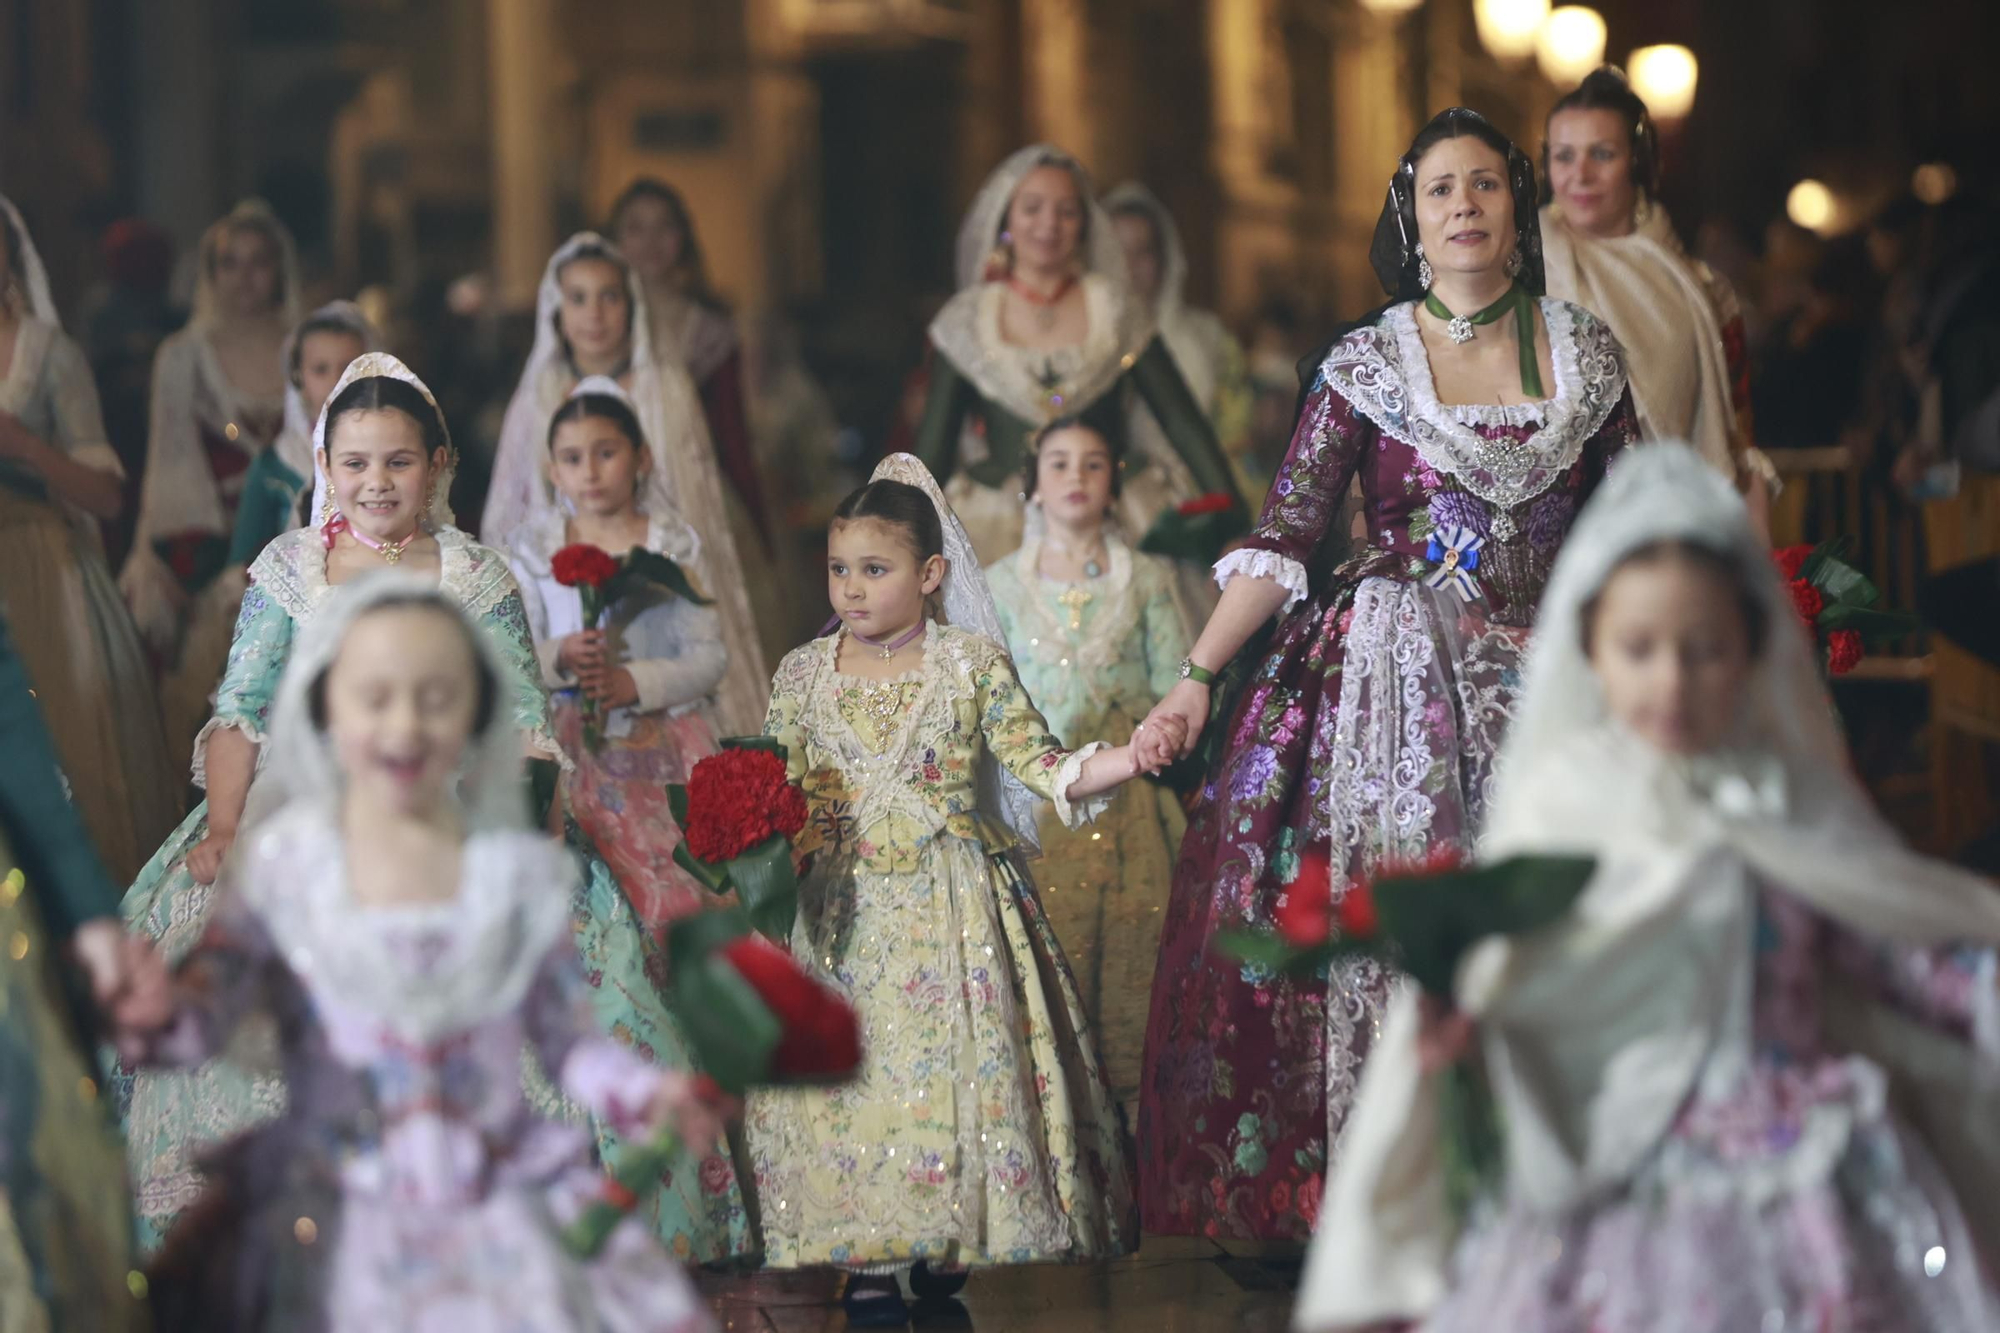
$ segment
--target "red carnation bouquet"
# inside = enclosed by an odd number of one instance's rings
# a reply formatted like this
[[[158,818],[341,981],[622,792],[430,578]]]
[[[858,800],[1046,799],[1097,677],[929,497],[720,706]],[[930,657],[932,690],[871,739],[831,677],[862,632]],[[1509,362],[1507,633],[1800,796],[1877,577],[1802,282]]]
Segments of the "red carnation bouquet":
[[[1915,617],[1879,609],[1880,590],[1846,559],[1851,543],[1845,536],[1815,546],[1799,545],[1778,550],[1773,555],[1785,580],[1794,610],[1813,637],[1821,667],[1828,676],[1846,675],[1860,663],[1869,646],[1910,634],[1919,627]]]
[[[753,1088],[837,1083],[851,1078],[860,1065],[862,1050],[858,1015],[842,995],[807,972],[791,955],[756,934],[745,912],[732,908],[687,917],[670,928],[666,947],[672,980],[668,1001],[710,1095],[739,1097]],[[561,1234],[569,1251],[583,1259],[596,1255],[620,1221],[637,1207],[643,1192],[659,1179],[681,1149],[677,1135],[667,1130],[645,1146],[625,1149],[595,1198]]]
[[[788,942],[796,912],[798,883],[791,845],[806,823],[808,811],[803,791],[788,779],[786,749],[771,737],[725,737],[718,752],[697,762],[686,785],[667,787],[670,809],[684,835],[674,854],[674,861],[718,895],[734,890],[751,923],[772,941]]]
[[[643,587],[658,587],[703,606],[711,601],[700,593],[677,562],[657,552],[637,545],[623,557],[614,557],[594,545],[579,543],[560,548],[551,558],[551,572],[558,584],[578,590],[585,626],[601,629],[606,611],[623,597]],[[596,698],[579,690],[584,719],[585,746],[594,751],[602,739],[600,711]]]
[[[1450,1005],[1460,963],[1473,946],[1492,936],[1522,934],[1551,924],[1570,909],[1596,870],[1593,859],[1563,856],[1522,856],[1480,867],[1463,866],[1454,854],[1442,854],[1418,865],[1388,868],[1374,879],[1347,882],[1336,899],[1328,856],[1317,849],[1299,858],[1297,873],[1275,904],[1273,931],[1234,932],[1218,938],[1218,949],[1251,967],[1271,974],[1320,975],[1340,961],[1365,957],[1410,975],[1430,998]],[[1440,1076],[1443,1148],[1451,1200],[1462,1213],[1497,1176],[1502,1162],[1498,1112],[1483,1071],[1472,1061],[1458,1061]]]

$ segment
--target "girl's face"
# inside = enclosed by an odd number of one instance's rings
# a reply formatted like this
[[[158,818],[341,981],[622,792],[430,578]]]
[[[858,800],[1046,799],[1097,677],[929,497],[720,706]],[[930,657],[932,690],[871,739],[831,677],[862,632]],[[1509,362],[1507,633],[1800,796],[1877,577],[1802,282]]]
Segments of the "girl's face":
[[[1074,527],[1100,523],[1110,504],[1115,469],[1109,444],[1094,431],[1080,427],[1071,427],[1046,435],[1038,451],[1035,492],[1049,518]]]
[[[1437,143],[1417,162],[1414,177],[1419,238],[1432,268],[1439,272],[1482,273],[1501,268],[1516,246],[1514,208],[1504,157],[1477,137],[1464,135]]]
[[[1075,176],[1064,167],[1048,165],[1035,168],[1024,177],[1009,205],[1006,222],[1018,264],[1032,271],[1053,272],[1071,267],[1077,255],[1086,214]]]
[[[1630,232],[1636,199],[1630,132],[1618,112],[1605,108],[1572,108],[1555,114],[1548,123],[1548,168],[1551,193],[1572,223],[1587,234],[1611,237]]]
[[[365,350],[362,338],[352,333],[331,330],[313,332],[301,340],[298,353],[298,382],[309,420],[316,419],[336,384],[350,363],[362,355]]]
[[[322,459],[339,510],[353,528],[378,541],[400,541],[414,533],[428,502],[432,481],[447,463],[442,449],[427,455],[419,423],[398,409],[347,412],[334,423]]]
[[[1589,638],[1589,656],[1612,716],[1645,741],[1668,753],[1693,756],[1726,743],[1738,720],[1741,697],[1754,662],[1738,591],[1723,573],[1685,558],[1670,555],[1626,564],[1613,573],[1600,594]]]
[[[898,637],[916,626],[924,615],[924,598],[938,589],[946,569],[942,555],[919,559],[909,533],[900,525],[869,518],[834,522],[828,534],[828,591],[833,610],[849,628],[877,642]]]
[[[627,204],[618,217],[615,240],[620,251],[649,286],[663,285],[674,276],[682,258],[686,238],[673,210],[662,199],[640,195]]]
[[[1124,254],[1129,284],[1133,292],[1141,301],[1149,304],[1157,298],[1162,279],[1164,264],[1163,247],[1157,230],[1150,218],[1139,212],[1120,212],[1113,215],[1113,227]]]
[[[649,460],[616,423],[605,417],[587,416],[563,421],[557,428],[551,442],[551,468],[554,485],[579,515],[614,517],[631,511]]]
[[[351,794],[363,794],[381,809],[399,814],[424,815],[443,807],[473,731],[479,699],[478,666],[464,629],[439,609],[416,606],[390,606],[365,614],[354,623],[330,668],[325,687],[327,730]]]
[[[623,357],[630,337],[631,302],[625,273],[617,264],[601,258],[581,258],[564,265],[557,275],[561,301],[558,308],[559,327],[577,362],[600,366],[614,363]]]
[[[224,310],[236,316],[252,316],[267,312],[278,303],[280,278],[278,254],[272,241],[259,227],[239,226],[223,234],[214,253],[212,275],[217,299]]]

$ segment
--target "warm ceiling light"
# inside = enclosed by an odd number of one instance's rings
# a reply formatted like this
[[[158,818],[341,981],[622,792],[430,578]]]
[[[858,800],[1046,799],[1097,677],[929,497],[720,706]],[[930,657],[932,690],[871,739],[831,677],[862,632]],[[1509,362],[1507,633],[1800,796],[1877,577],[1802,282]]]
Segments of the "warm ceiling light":
[[[1420,7],[1425,0],[1362,0],[1363,6],[1372,11],[1391,15],[1405,13]]]
[[[1800,226],[1817,232],[1827,229],[1833,222],[1836,210],[1836,201],[1832,192],[1824,183],[1807,178],[1794,185],[1787,195],[1786,210],[1791,220]]]
[[[1957,192],[1958,180],[1954,168],[1946,163],[1936,162],[1919,166],[1913,174],[1911,185],[1912,191],[1925,205],[1936,206],[1948,201]]]
[[[1501,60],[1519,60],[1534,53],[1537,35],[1549,14],[1551,0],[1475,0],[1474,15],[1479,38],[1490,54]]]
[[[1539,31],[1535,50],[1538,62],[1545,77],[1560,88],[1570,88],[1603,63],[1607,34],[1606,22],[1597,11],[1586,6],[1566,5],[1552,10]]]
[[[1698,64],[1692,52],[1685,46],[1668,44],[1638,48],[1631,53],[1628,62],[1628,74],[1632,85],[1656,120],[1676,120],[1686,116],[1694,102],[1698,73]]]

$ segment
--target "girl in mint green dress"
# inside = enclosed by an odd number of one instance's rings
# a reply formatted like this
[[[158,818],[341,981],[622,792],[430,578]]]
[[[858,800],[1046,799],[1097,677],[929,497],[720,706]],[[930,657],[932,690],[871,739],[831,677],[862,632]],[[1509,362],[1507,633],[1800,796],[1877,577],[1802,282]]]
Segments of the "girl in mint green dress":
[[[254,560],[214,713],[196,745],[195,781],[210,793],[143,869],[122,903],[127,926],[154,938],[175,963],[199,940],[210,916],[216,881],[229,875],[235,831],[281,801],[284,775],[257,766],[275,690],[300,628],[318,612],[337,583],[333,569],[379,562],[417,571],[434,562],[440,587],[491,633],[513,676],[509,705],[530,756],[569,766],[549,727],[548,709],[519,590],[502,557],[451,525],[449,453],[442,418],[422,383],[393,357],[371,352],[349,365],[320,420],[317,437],[326,446],[328,418],[348,416],[347,390],[359,381],[400,381],[391,390],[363,384],[365,410],[352,412],[356,422],[393,413],[414,388],[432,419],[419,422],[433,462],[421,483],[429,499],[419,529],[395,540],[354,530],[336,503],[333,522],[283,534]],[[191,1070],[146,1069],[122,1077],[120,1091],[143,1243],[152,1248],[205,1188],[198,1161],[203,1148],[274,1118],[286,1104],[270,1034],[246,1033],[226,1055]],[[661,964],[610,871],[571,822],[567,840],[586,868],[572,908],[573,937],[589,978],[597,1019],[611,1034],[661,1065],[686,1068],[685,1045],[653,982]],[[678,1257],[697,1262],[725,1259],[752,1248],[751,1232],[733,1166],[726,1155],[675,1162],[643,1206],[653,1227]],[[539,1070],[523,1070],[531,1091],[547,1106],[557,1097]],[[321,447],[314,513],[324,512],[327,448]],[[599,1143],[614,1164],[623,1147],[600,1125]],[[348,462],[345,435],[329,444],[339,466]],[[250,765],[238,771],[247,744]]]

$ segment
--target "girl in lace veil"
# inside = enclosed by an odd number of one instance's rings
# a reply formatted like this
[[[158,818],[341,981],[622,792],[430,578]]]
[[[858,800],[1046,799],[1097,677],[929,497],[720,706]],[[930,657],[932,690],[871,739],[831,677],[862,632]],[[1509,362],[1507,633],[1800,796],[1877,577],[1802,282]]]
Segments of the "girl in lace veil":
[[[686,1073],[662,1069],[596,1028],[568,922],[577,869],[563,849],[530,827],[520,779],[520,739],[506,701],[511,667],[494,640],[444,591],[422,577],[386,570],[345,585],[302,633],[271,713],[270,770],[285,803],[257,824],[200,944],[182,966],[178,1012],[164,1032],[125,1034],[124,1047],[145,1062],[186,1063],[219,1053],[252,1018],[274,1023],[288,1094],[281,1116],[214,1151],[206,1205],[153,1264],[157,1310],[175,1327],[369,1328],[434,1324],[697,1333],[714,1327],[675,1262],[638,1228],[623,1228],[602,1257],[584,1264],[565,1251],[555,1222],[602,1189],[589,1132],[537,1113],[520,1072],[530,1063],[549,1072],[570,1099],[636,1139],[673,1127],[705,1149],[720,1130]]]
[[[1367,1068],[1345,1151],[1333,1169],[1295,1321],[1300,1330],[1345,1330],[1415,1319],[1427,1330],[1583,1327],[1665,1333],[1834,1325],[1972,1333],[2000,1314],[1982,1268],[1998,1255],[2000,1210],[1976,1183],[1994,1179],[2000,909],[1991,883],[1908,852],[1873,810],[1848,767],[1829,703],[1782,583],[1731,484],[1678,443],[1634,451],[1580,521],[1551,581],[1483,852],[1589,854],[1598,870],[1567,921],[1537,935],[1486,942],[1460,969],[1457,996],[1500,1104],[1506,1175],[1461,1223],[1446,1206],[1434,1072],[1463,1051],[1460,1026],[1422,1015],[1415,995],[1398,996]]]
[[[0,539],[8,555],[0,564],[0,599],[55,740],[68,783],[97,850],[120,883],[135,873],[181,812],[179,785],[168,753],[149,661],[105,559],[98,522],[116,517],[122,507],[124,468],[108,441],[93,376],[81,349],[64,334],[33,239],[10,201],[0,197],[0,334],[12,349],[7,369],[0,377]]]
[[[253,562],[227,669],[197,750],[196,782],[209,794],[153,857],[127,894],[122,908],[129,925],[157,940],[171,958],[185,956],[209,922],[216,878],[251,848],[243,832],[286,803],[288,776],[268,763],[270,717],[282,674],[305,634],[348,584],[388,568],[423,575],[489,634],[507,663],[503,704],[520,747],[555,788],[549,768],[569,765],[555,737],[520,588],[501,553],[479,544],[453,525],[449,498],[452,451],[443,416],[421,379],[391,355],[368,352],[348,366],[315,427],[316,485],[312,525],[278,536]],[[203,1145],[268,1120],[284,1089],[278,1074],[233,1052],[192,1069],[138,1071],[122,1104],[139,1188],[141,1238],[156,1244],[202,1188],[192,1160]],[[590,839],[557,805],[548,817],[583,870],[569,909],[573,945],[590,979],[590,999],[602,1028],[672,1064],[685,1046],[654,981],[660,960],[614,875]],[[646,1217],[661,1238],[704,1261],[730,1258],[749,1246],[747,1214],[729,1162],[689,1155],[672,1166]],[[615,1150],[618,1130],[600,1119],[596,1127],[607,1150]]]
[[[1241,501],[1209,421],[1162,341],[1152,311],[1130,293],[1116,232],[1080,162],[1059,148],[1042,143],[1016,151],[992,173],[967,212],[956,243],[958,291],[931,324],[927,397],[912,449],[944,482],[984,561],[995,561],[1020,545],[1023,514],[1018,482],[1032,433],[1058,417],[1088,415],[1102,430],[1122,432],[1128,401],[1144,399],[1168,447],[1154,451],[1149,438],[1131,460],[1122,519],[1136,541],[1175,505],[1203,494],[1223,494],[1235,501],[1240,531]]]
[[[919,1296],[948,1295],[971,1266],[1109,1258],[1137,1244],[1120,1131],[1072,979],[1018,852],[1031,849],[1037,797],[1071,826],[1095,815],[1098,795],[1159,762],[1173,729],[1155,746],[1062,748],[1015,677],[993,601],[964,531],[927,471],[910,455],[893,455],[839,509],[829,537],[829,593],[842,628],[787,655],[774,681],[767,732],[785,747],[790,774],[805,789],[811,818],[797,845],[811,860],[790,945],[848,992],[867,1030],[868,1068],[844,1089],[754,1092],[746,1110],[746,1138],[762,1201],[767,1264],[781,1268],[830,1266],[850,1273],[846,1302],[856,1320],[894,1320],[903,1302],[894,1273],[908,1267]]]
[[[535,343],[503,422],[480,531],[486,540],[504,548],[535,513],[554,504],[546,466],[549,421],[584,374],[604,374],[619,382],[637,407],[645,437],[665,462],[656,475],[700,540],[711,583],[703,590],[714,599],[732,669],[721,685],[717,708],[724,729],[737,734],[755,731],[764,709],[765,659],[749,594],[751,580],[729,519],[729,501],[693,384],[683,366],[654,348],[643,286],[623,257],[603,238],[587,231],[572,237],[550,257],[538,295]],[[624,293],[624,311],[596,319],[606,346],[584,353],[585,366],[563,326],[565,273],[573,269],[572,283],[599,280],[594,268],[616,273],[612,289]],[[593,287],[593,299],[606,300],[607,292]]]
[[[284,336],[299,321],[299,282],[291,235],[266,205],[253,199],[240,204],[206,231],[198,249],[196,293],[188,326],[163,342],[155,359],[146,464],[133,546],[120,575],[120,587],[157,660],[164,662],[161,689],[169,746],[182,759],[206,716],[208,700],[221,674],[241,581],[211,576],[225,557],[249,468],[283,428],[284,396],[279,357]]]
[[[544,685],[551,691],[555,730],[576,765],[565,781],[571,810],[608,859],[646,927],[655,930],[713,905],[713,895],[672,860],[682,835],[666,797],[668,784],[685,784],[695,763],[716,750],[715,691],[730,666],[715,609],[655,587],[635,588],[606,609],[603,624],[585,624],[580,591],[557,580],[557,554],[572,544],[587,544],[618,558],[643,549],[675,561],[700,590],[712,586],[698,537],[669,499],[664,450],[645,437],[634,405],[616,381],[588,376],[553,417],[546,447],[556,499],[516,532],[508,560],[522,591]],[[596,710],[587,726],[586,705]]]

